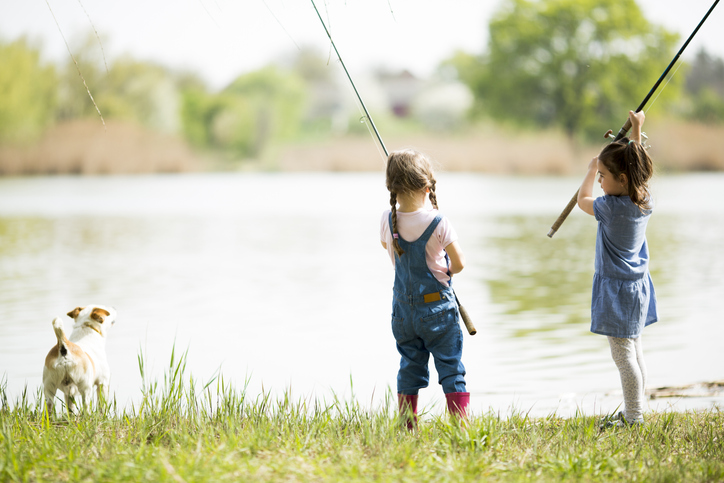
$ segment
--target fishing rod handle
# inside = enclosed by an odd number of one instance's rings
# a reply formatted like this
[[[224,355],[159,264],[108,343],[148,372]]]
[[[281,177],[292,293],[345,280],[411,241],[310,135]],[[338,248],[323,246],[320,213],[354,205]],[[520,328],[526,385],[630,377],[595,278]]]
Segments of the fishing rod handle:
[[[567,205],[556,220],[552,226],[547,236],[551,239],[557,231],[576,205],[578,200],[578,195],[580,190],[577,190]]]
[[[468,332],[471,336],[476,334],[477,331],[467,311],[463,306],[458,303],[458,307],[463,321]]]
[[[624,137],[626,137],[628,133],[632,126],[632,124],[630,118],[628,118],[616,136],[612,142],[618,141]],[[640,108],[639,111],[635,111],[640,112]]]

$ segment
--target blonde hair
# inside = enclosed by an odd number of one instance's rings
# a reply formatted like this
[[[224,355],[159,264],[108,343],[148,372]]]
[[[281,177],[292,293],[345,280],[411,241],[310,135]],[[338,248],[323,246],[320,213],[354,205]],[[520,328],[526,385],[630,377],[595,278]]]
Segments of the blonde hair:
[[[653,162],[645,147],[625,137],[620,140],[612,143],[603,148],[598,158],[617,180],[621,174],[625,174],[627,179],[627,188],[630,199],[635,204],[643,211],[651,208],[651,200],[648,183],[653,174]]]
[[[406,149],[391,152],[388,157],[386,171],[386,185],[390,195],[391,216],[392,222],[390,227],[393,237],[393,247],[399,257],[404,253],[398,242],[397,215],[397,197],[402,194],[411,193],[429,188],[429,198],[433,207],[438,208],[435,190],[436,182],[431,161],[423,154],[411,149]]]

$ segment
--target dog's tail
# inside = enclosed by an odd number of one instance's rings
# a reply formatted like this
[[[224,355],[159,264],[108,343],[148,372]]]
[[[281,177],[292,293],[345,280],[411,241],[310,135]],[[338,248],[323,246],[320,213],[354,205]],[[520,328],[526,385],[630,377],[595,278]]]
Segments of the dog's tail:
[[[53,327],[57,340],[57,344],[60,356],[65,356],[68,351],[68,340],[64,332],[63,327],[63,323],[60,317],[56,317],[52,323]]]

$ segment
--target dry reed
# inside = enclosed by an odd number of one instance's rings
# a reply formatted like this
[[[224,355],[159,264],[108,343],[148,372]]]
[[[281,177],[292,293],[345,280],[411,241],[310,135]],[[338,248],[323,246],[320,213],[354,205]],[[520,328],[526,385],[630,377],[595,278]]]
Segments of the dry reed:
[[[109,121],[106,130],[94,119],[59,124],[48,130],[38,144],[24,148],[0,146],[0,175],[69,174],[128,174],[246,168],[288,171],[381,171],[384,167],[384,156],[374,140],[367,135],[351,135],[312,142],[306,141],[274,147],[264,161],[246,160],[231,162],[225,159],[203,159],[179,137],[147,130],[129,123]],[[427,153],[446,171],[463,171],[521,175],[579,175],[607,141],[583,145],[574,143],[558,132],[515,132],[486,126],[470,130],[464,134],[426,133],[394,136],[384,139],[389,150],[411,147]],[[724,126],[705,125],[675,121],[652,122],[646,124],[650,135],[651,153],[658,169],[664,172],[681,171],[724,171]]]
[[[108,121],[105,127],[96,120],[80,120],[60,124],[48,130],[36,145],[27,147],[0,147],[0,175],[73,174],[129,174],[163,172],[178,172],[199,170],[200,162],[184,141],[174,136],[146,130],[134,124],[118,121]]]

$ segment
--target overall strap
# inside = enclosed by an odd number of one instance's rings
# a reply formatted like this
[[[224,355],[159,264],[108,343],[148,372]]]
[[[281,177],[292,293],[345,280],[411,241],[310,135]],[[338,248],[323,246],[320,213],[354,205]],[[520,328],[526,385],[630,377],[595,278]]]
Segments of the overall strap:
[[[436,228],[442,219],[442,217],[438,214],[428,226],[421,236],[414,242],[408,242],[399,237],[397,241],[402,240],[408,243],[418,243],[422,241],[426,244],[429,239]],[[390,232],[394,240],[394,234],[392,231],[392,213],[390,212],[388,216],[388,221]]]
[[[428,226],[421,236],[416,242],[423,241],[425,245],[442,219],[441,215],[437,214],[432,222]]]
[[[449,276],[448,283],[449,287],[452,287],[452,282],[453,282],[452,278],[452,274],[450,272],[450,260],[449,256],[445,250],[445,257],[447,268],[447,272],[448,278]]]

